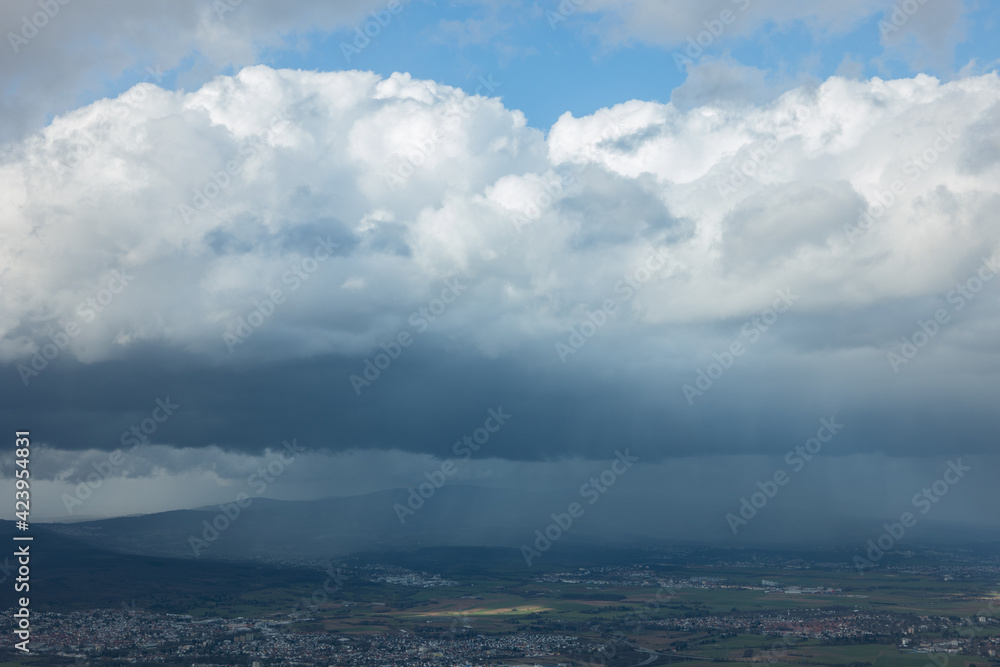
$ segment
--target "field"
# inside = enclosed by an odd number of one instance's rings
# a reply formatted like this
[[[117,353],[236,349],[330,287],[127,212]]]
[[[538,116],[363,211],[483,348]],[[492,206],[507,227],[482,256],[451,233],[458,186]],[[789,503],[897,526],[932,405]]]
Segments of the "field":
[[[459,581],[459,586],[426,588],[364,582],[345,583],[341,592],[311,609],[312,619],[300,625],[299,629],[337,633],[425,633],[438,637],[460,637],[470,633],[538,632],[573,635],[596,640],[607,639],[609,632],[625,636],[619,656],[638,657],[640,662],[651,665],[699,659],[720,663],[772,663],[806,665],[870,665],[874,667],[935,667],[927,654],[900,651],[898,640],[826,646],[816,639],[776,647],[774,636],[667,630],[652,623],[661,620],[784,610],[828,609],[861,614],[884,613],[920,616],[970,617],[997,596],[996,582],[964,582],[960,584],[929,575],[865,574],[812,570],[732,569],[685,567],[661,574],[677,578],[724,577],[726,588],[680,588],[657,600],[657,587],[521,581],[522,570],[495,567],[487,577]],[[780,579],[785,586],[840,588],[834,594],[800,594],[734,588],[763,579]],[[989,659],[954,654],[947,656],[947,666],[990,665]],[[940,638],[940,632],[927,632],[925,638]],[[992,634],[1000,634],[1000,627],[994,626]]]
[[[929,655],[899,648],[907,626],[920,625],[919,617],[951,618],[949,630],[931,621],[909,641],[937,643],[956,637],[959,619],[979,614],[990,601],[1000,606],[1000,576],[990,574],[957,580],[934,573],[869,572],[863,576],[847,568],[775,565],[754,567],[675,563],[641,553],[616,552],[559,558],[549,554],[541,567],[527,568],[516,550],[435,549],[405,553],[359,555],[333,564],[337,570],[130,557],[126,568],[109,554],[77,554],[71,566],[53,562],[40,569],[39,590],[58,591],[58,603],[39,594],[36,611],[113,608],[190,614],[198,618],[252,618],[291,621],[290,631],[332,635],[409,634],[435,641],[514,633],[573,636],[612,647],[614,655],[604,661],[617,667],[691,661],[739,664],[837,665],[851,667],[988,667],[998,660],[952,653],[935,665]],[[880,628],[868,636],[812,635],[806,639],[752,625],[778,616],[802,623],[822,618],[817,609],[856,625],[867,619]],[[594,664],[595,655],[562,655],[552,661],[575,665]],[[1000,624],[976,629],[980,639],[1000,635]],[[833,589],[833,593],[796,593],[794,587]],[[415,585],[392,583],[402,571]],[[675,588],[661,590],[657,581],[678,581]],[[432,585],[436,576],[450,581],[450,585]],[[575,575],[593,568],[604,574]],[[764,588],[762,579],[780,584]],[[75,572],[86,565],[87,577]],[[335,584],[330,573],[340,572]],[[539,656],[534,663],[549,664]]]

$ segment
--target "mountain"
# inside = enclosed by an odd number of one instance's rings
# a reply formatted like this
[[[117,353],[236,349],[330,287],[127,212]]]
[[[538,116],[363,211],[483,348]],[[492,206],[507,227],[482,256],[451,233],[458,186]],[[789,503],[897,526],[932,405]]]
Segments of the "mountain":
[[[407,506],[408,490],[384,491],[360,496],[328,498],[314,501],[285,501],[253,497],[247,507],[237,508],[235,504],[65,524],[47,524],[58,534],[125,553],[187,558],[200,557],[235,559],[312,558],[338,556],[365,550],[409,549],[424,546],[517,546],[532,536],[534,526],[543,528],[546,515],[515,491],[456,485],[440,488],[421,505],[414,499],[414,511]]]
[[[732,547],[832,548],[847,554],[863,552],[869,539],[879,539],[887,518],[846,517],[817,522],[806,508],[792,505],[763,508],[734,534],[723,513],[710,508],[680,505],[617,488],[590,503],[575,489],[539,489],[531,492],[450,484],[437,489],[427,499],[410,498],[410,490],[397,489],[357,496],[294,502],[252,497],[247,507],[219,506],[63,524],[46,524],[52,532],[106,550],[160,557],[300,562],[370,551],[410,550],[429,547],[481,546],[519,548],[524,544],[535,545],[539,530],[555,537],[559,545],[633,547],[682,542]],[[951,525],[935,523],[928,519],[907,531],[906,542],[958,541],[997,538]],[[569,522],[568,508],[579,502],[580,515]],[[554,513],[564,527],[555,527]]]
[[[232,597],[235,591],[243,593],[269,589],[309,591],[322,578],[316,571],[300,568],[285,568],[226,562],[208,559],[186,560],[123,554],[59,534],[57,526],[33,524],[29,533],[34,539],[29,542],[12,542],[12,535],[25,535],[15,530],[13,521],[0,521],[0,539],[14,546],[0,562],[0,605],[6,608],[12,607],[16,596],[29,596],[32,610],[65,612],[77,609],[108,608],[146,609],[160,612],[181,613],[192,606],[209,606]],[[13,579],[18,576],[14,548],[29,544],[29,590],[15,593]],[[294,598],[289,595],[289,610]]]

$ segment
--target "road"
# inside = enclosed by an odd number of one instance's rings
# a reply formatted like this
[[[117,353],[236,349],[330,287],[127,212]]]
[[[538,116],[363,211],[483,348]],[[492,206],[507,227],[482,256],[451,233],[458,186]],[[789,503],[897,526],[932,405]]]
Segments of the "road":
[[[636,651],[649,654],[648,658],[641,662],[628,667],[643,667],[651,664],[660,658],[667,658],[678,661],[685,660],[692,660],[711,661],[712,659],[707,657],[690,655],[673,652],[665,653],[661,653],[652,649],[641,646],[633,640],[625,640],[620,636],[611,634],[600,629],[600,626],[593,626],[593,630],[602,636],[612,640],[619,644],[627,646]]]

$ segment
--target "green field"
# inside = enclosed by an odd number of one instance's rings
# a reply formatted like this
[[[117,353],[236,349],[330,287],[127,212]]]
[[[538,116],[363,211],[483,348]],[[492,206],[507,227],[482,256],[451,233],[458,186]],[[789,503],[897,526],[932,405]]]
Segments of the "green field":
[[[671,630],[654,622],[710,616],[739,618],[757,612],[825,609],[846,616],[879,612],[913,620],[917,616],[968,617],[982,610],[990,599],[1000,600],[1000,582],[986,577],[945,581],[943,577],[875,571],[862,576],[851,570],[681,565],[653,561],[649,571],[660,579],[724,578],[724,584],[715,588],[679,588],[657,601],[657,586],[617,585],[554,582],[535,579],[545,573],[570,572],[593,565],[583,557],[559,559],[549,554],[541,566],[528,570],[516,550],[479,550],[474,558],[460,550],[437,549],[417,552],[360,556],[343,564],[345,576],[341,584],[324,594],[327,571],[215,562],[129,557],[129,568],[120,567],[119,557],[101,554],[40,569],[39,590],[58,592],[58,599],[38,598],[37,611],[132,607],[153,612],[187,613],[197,617],[293,619],[292,631],[359,634],[383,632],[425,633],[429,637],[460,637],[466,632],[480,634],[523,632],[577,636],[584,640],[607,642],[609,632],[628,638],[614,667],[626,667],[655,658],[648,666],[681,661],[678,655],[732,665],[766,664],[769,657],[778,664],[890,667],[927,667],[930,656],[899,651],[897,637],[882,636],[881,643],[851,644],[817,640],[797,641],[782,654],[769,654],[776,638],[737,630]],[[371,582],[372,564],[440,575],[459,584],[426,588]],[[833,594],[788,594],[774,590],[745,590],[737,586],[759,586],[761,579],[778,580],[782,588],[791,586],[841,589]],[[989,666],[988,659],[951,655],[946,667]],[[937,641],[943,637],[937,626],[921,633],[920,641]],[[630,559],[616,552],[606,560],[615,567]],[[569,664],[586,665],[584,656],[568,656]],[[29,658],[6,663],[13,665],[41,664]],[[1000,626],[992,626],[993,635],[1000,634]],[[76,574],[85,565],[87,577]],[[307,601],[315,594],[316,606]]]

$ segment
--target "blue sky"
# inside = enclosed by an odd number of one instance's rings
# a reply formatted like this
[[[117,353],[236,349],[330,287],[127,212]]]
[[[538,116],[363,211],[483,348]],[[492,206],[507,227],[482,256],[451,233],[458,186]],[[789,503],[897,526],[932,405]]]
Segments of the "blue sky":
[[[578,117],[632,99],[666,102],[688,76],[677,67],[676,56],[684,56],[686,39],[654,43],[635,36],[612,40],[605,34],[609,12],[587,12],[587,3],[559,20],[559,2],[510,3],[436,2],[413,0],[391,15],[391,20],[359,53],[353,52],[357,31],[372,20],[368,13],[349,26],[330,31],[296,29],[284,35],[280,44],[261,48],[255,61],[275,67],[328,71],[347,69],[371,70],[385,77],[397,71],[474,91],[481,76],[491,76],[502,85],[498,90],[508,107],[523,110],[532,126],[547,130],[567,110]],[[822,80],[836,74],[858,77],[903,78],[922,72],[948,80],[964,69],[974,74],[994,70],[1000,56],[1000,45],[995,36],[1000,8],[995,3],[966,1],[964,12],[947,39],[933,46],[906,24],[895,30],[884,29],[896,4],[856,17],[854,26],[828,31],[798,20],[748,22],[737,4],[716,3],[734,12],[736,28],[743,20],[751,28],[738,35],[728,30],[706,47],[697,62],[725,60],[762,70],[776,93],[810,80]],[[193,50],[178,67],[167,69],[163,86],[198,85],[205,79],[205,58]],[[148,76],[143,64],[117,77],[101,94],[116,94]],[[720,11],[705,10],[702,21],[713,21]],[[223,66],[212,72],[233,73],[235,66]],[[883,33],[901,42],[887,46]],[[94,91],[79,98],[84,103],[97,96]],[[697,23],[688,35],[698,37]]]

